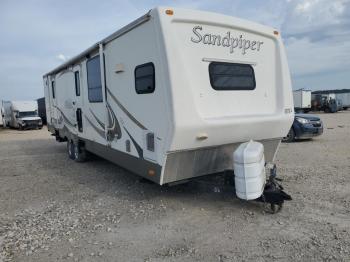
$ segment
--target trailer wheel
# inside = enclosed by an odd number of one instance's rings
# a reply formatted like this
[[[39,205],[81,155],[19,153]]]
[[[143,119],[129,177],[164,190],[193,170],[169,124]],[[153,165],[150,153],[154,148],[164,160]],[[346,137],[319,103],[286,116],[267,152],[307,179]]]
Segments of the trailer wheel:
[[[287,136],[282,139],[283,142],[287,142],[289,143],[295,141],[295,133],[293,129],[294,128],[290,128],[290,130],[287,135]]]
[[[74,151],[75,161],[78,162],[85,162],[87,157],[87,153],[83,144],[79,142],[75,142],[77,143],[74,143]]]
[[[70,159],[75,160],[75,154],[74,150],[75,152],[74,148],[75,150],[74,144],[72,140],[68,140],[67,143],[67,152]]]

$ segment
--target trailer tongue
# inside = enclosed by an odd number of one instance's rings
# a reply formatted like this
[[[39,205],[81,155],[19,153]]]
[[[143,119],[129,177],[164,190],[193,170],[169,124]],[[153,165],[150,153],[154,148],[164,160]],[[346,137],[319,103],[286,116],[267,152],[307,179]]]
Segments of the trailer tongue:
[[[267,204],[270,204],[270,210],[272,213],[276,213],[280,211],[282,209],[284,201],[288,201],[293,200],[291,196],[285,192],[283,186],[277,181],[282,181],[282,179],[276,177],[277,173],[276,172],[276,165],[273,165],[273,167],[270,171],[270,176],[266,183],[264,187],[264,190],[262,194],[256,201],[263,202]]]

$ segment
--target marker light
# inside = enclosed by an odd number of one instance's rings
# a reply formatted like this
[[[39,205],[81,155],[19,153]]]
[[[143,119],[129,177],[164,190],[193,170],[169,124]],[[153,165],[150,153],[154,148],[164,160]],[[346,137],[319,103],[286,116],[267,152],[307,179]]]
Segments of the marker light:
[[[279,33],[278,31],[273,31],[273,32],[276,36],[280,34]]]
[[[174,12],[172,11],[174,10],[168,9],[164,12],[168,15],[173,15]]]

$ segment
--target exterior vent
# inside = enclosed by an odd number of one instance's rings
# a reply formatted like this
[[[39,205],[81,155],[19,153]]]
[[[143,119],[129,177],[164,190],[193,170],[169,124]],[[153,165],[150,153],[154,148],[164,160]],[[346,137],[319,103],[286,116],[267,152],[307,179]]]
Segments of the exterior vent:
[[[147,145],[147,150],[152,151],[150,152],[154,152],[155,147],[154,142],[154,133],[147,133],[146,137]]]

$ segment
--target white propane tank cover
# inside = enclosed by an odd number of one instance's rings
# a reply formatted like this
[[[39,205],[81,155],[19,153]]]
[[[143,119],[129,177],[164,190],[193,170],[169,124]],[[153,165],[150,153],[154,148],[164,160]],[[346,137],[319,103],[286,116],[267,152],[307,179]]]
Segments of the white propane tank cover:
[[[241,144],[234,152],[233,156],[235,180],[236,195],[240,198],[246,200],[251,200],[259,198],[263,192],[266,180],[265,168],[264,149],[263,144],[252,140]]]

